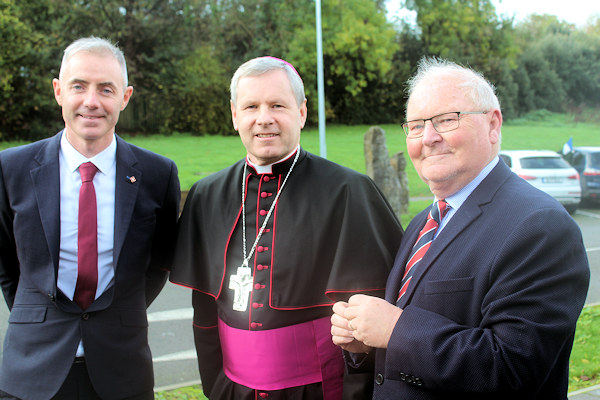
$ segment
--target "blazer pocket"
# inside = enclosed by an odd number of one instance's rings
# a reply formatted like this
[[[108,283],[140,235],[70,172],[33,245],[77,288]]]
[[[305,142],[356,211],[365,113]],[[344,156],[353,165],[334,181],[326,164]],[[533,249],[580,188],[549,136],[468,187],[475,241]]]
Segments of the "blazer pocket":
[[[132,225],[136,227],[141,227],[154,225],[156,221],[156,216],[157,215],[153,214],[151,215],[136,217],[132,218]]]
[[[47,307],[43,306],[39,307],[28,307],[14,306],[11,311],[8,322],[16,324],[22,324],[41,323],[45,321],[47,311]]]
[[[148,327],[148,322],[147,317],[145,309],[144,311],[125,311],[121,312],[121,322],[122,326],[136,327],[143,328]]]
[[[429,281],[425,282],[424,291],[425,295],[462,292],[472,291],[474,284],[474,277],[469,277],[467,278],[460,278],[447,280],[437,281]]]

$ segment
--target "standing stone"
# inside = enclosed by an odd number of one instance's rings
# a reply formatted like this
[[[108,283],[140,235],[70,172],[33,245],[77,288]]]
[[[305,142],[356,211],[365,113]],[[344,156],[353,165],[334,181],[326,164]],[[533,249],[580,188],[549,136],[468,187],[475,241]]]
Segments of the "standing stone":
[[[402,152],[397,153],[390,162],[385,136],[385,132],[379,127],[371,127],[364,136],[364,145],[366,168],[366,173],[376,184],[383,193],[387,199],[399,219],[401,214],[408,212],[408,183],[405,169],[406,163]]]
[[[408,213],[409,198],[409,194],[408,179],[406,171],[407,162],[404,156],[403,152],[398,152],[392,156],[390,160],[390,163],[396,174],[398,178],[400,186],[400,202],[402,213]]]

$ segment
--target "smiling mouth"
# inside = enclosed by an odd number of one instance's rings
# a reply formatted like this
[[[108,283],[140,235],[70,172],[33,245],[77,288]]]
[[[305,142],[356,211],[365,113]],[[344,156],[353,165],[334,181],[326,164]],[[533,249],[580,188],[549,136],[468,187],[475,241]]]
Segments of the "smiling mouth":
[[[278,136],[277,134],[271,133],[267,133],[263,134],[256,134],[255,136],[259,138],[269,138]]]

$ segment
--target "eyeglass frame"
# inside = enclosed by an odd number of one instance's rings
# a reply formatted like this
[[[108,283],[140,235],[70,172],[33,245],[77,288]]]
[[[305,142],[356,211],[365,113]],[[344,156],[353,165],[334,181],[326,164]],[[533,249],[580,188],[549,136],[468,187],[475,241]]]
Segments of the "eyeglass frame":
[[[491,111],[483,111],[461,112],[457,111],[455,112],[448,112],[442,113],[426,119],[416,119],[409,121],[403,122],[401,125],[406,137],[410,139],[414,139],[422,137],[424,133],[425,127],[425,123],[430,120],[432,126],[437,133],[443,133],[450,132],[459,128],[460,126],[460,115],[467,115],[486,114]],[[433,119],[447,114],[457,114],[457,127],[447,130],[439,131],[435,124],[433,123]],[[414,136],[409,136],[408,127],[408,123],[416,121],[423,121],[423,131],[420,135]]]

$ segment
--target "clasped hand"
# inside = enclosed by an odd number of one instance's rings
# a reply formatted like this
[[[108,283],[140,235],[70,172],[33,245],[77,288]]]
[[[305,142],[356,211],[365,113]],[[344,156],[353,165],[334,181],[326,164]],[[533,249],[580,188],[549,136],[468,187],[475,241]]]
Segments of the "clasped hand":
[[[402,312],[401,309],[381,298],[359,294],[351,296],[348,302],[338,302],[334,304],[331,320],[332,326],[331,331],[333,343],[345,350],[355,353],[367,353],[372,348],[386,348],[394,328]]]

